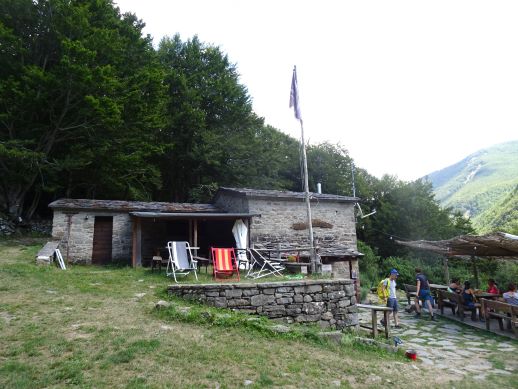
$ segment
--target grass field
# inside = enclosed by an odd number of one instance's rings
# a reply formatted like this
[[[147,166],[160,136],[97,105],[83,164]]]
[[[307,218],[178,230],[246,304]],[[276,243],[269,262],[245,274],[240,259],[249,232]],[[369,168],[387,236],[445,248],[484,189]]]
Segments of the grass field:
[[[387,385],[398,387],[511,387],[514,383],[510,381],[489,382],[451,381],[452,377],[442,377],[439,372],[405,360],[401,356],[375,350],[346,340],[341,346],[305,337],[292,338],[255,330],[245,326],[199,320],[181,320],[176,316],[154,310],[155,303],[164,297],[165,287],[172,282],[162,274],[152,273],[148,269],[106,268],[87,266],[72,266],[66,272],[53,267],[35,266],[33,258],[43,241],[34,240],[0,241],[0,388],[56,388],[67,387],[102,388],[167,388],[286,387],[290,388],[363,387],[376,388]]]

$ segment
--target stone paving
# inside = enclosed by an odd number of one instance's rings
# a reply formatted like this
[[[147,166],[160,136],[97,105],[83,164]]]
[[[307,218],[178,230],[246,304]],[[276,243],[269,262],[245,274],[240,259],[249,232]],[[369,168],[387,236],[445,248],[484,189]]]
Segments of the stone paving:
[[[437,322],[431,321],[427,312],[423,311],[421,319],[415,319],[413,314],[408,314],[402,309],[406,306],[402,305],[399,315],[402,329],[393,328],[393,320],[391,314],[391,337],[398,336],[404,343],[400,347],[406,350],[411,349],[416,350],[418,358],[424,368],[438,369],[443,373],[456,376],[460,379],[467,376],[477,380],[485,380],[490,374],[511,375],[516,375],[518,380],[518,341],[509,339],[447,320],[439,317]],[[371,323],[370,311],[360,310],[359,319],[361,323]]]

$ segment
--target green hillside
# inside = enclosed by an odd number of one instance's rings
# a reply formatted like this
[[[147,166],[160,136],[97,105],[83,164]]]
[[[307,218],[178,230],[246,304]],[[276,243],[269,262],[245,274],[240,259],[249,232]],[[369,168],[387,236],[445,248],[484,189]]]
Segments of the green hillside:
[[[433,184],[436,197],[442,206],[458,210],[471,217],[475,228],[481,233],[498,229],[506,231],[513,226],[512,214],[518,212],[518,202],[516,188],[518,184],[518,141],[512,141],[487,148],[474,153],[456,164],[430,174],[428,178]]]
[[[518,234],[518,186],[500,202],[495,204],[487,209],[477,216],[477,229],[482,233],[499,230],[514,234]]]

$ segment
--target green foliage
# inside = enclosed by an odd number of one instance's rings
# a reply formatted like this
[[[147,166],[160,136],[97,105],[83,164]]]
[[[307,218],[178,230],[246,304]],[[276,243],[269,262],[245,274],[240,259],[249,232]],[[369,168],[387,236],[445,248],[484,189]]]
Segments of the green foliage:
[[[494,279],[498,282],[499,289],[507,291],[508,285],[512,283],[518,284],[518,262],[507,261],[509,262],[502,262],[498,263],[498,267],[494,273]]]
[[[29,215],[23,207],[33,208],[28,195],[37,202],[42,191],[66,193],[67,196],[85,196],[128,198],[145,198],[149,187],[159,186],[158,170],[147,162],[161,149],[156,146],[156,132],[162,124],[163,77],[149,38],[142,38],[143,24],[131,14],[121,16],[110,0],[68,1],[63,0],[39,1],[7,0],[0,4],[0,35],[4,48],[0,52],[0,189],[0,206],[12,216]]]
[[[394,241],[398,240],[415,240],[426,239],[430,240],[445,239],[472,232],[470,222],[458,214],[451,215],[449,209],[442,209],[434,197],[432,185],[428,181],[419,180],[412,182],[402,182],[391,176],[385,176],[375,183],[369,193],[371,197],[370,206],[376,209],[377,213],[371,217],[360,221],[358,234],[360,238],[375,249],[377,254],[383,257],[394,256],[404,256],[409,254],[408,250]]]
[[[486,233],[498,231],[502,231],[512,234],[518,235],[518,184],[501,202],[497,202],[488,208],[479,215],[476,220],[476,225],[481,233]]]
[[[514,224],[509,225],[506,216],[514,208],[507,208],[506,204],[513,195],[509,195],[518,184],[518,178],[516,174],[516,166],[518,166],[518,140],[501,144],[476,152],[458,163],[434,173],[428,176],[434,186],[437,198],[441,205],[452,208],[472,217],[474,226],[478,232],[483,233],[493,230],[505,230],[510,229],[516,232]]]

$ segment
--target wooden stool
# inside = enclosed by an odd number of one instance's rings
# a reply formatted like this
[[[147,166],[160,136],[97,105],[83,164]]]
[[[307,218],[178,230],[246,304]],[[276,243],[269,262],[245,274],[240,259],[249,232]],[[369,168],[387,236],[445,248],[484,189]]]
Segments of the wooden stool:
[[[161,256],[157,255],[152,257],[152,270],[153,272],[158,263],[158,268],[159,272],[161,272],[162,260],[163,260]]]

